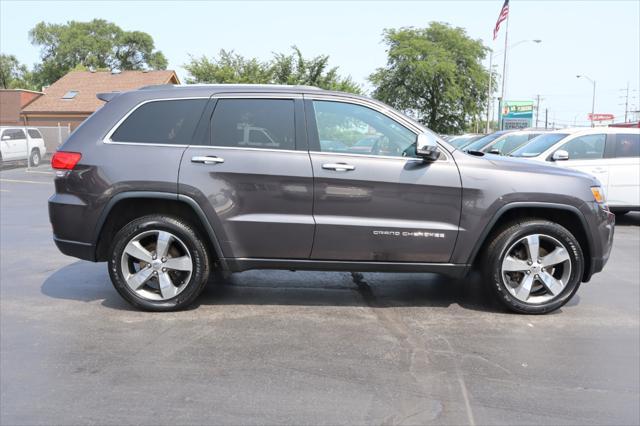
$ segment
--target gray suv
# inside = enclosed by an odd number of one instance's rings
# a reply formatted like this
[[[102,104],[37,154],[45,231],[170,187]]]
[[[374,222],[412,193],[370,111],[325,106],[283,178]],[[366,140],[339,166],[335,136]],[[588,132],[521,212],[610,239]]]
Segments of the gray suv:
[[[209,85],[201,86],[155,86],[129,92],[98,95],[106,104],[77,128],[51,160],[56,173],[54,194],[48,202],[55,243],[64,254],[92,261],[107,261],[110,276],[117,291],[130,303],[142,309],[164,311],[186,308],[201,293],[212,271],[237,272],[252,269],[268,269],[442,273],[459,280],[474,266],[484,270],[487,287],[511,310],[523,313],[546,313],[563,306],[592,274],[601,271],[609,256],[614,230],[614,215],[609,212],[597,180],[580,172],[490,154],[461,152],[413,120],[376,101],[364,97],[307,87],[235,85]]]

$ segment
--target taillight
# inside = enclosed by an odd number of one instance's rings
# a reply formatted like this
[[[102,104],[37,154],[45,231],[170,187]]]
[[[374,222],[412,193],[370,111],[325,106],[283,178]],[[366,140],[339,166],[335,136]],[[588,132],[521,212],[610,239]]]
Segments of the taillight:
[[[74,152],[56,151],[51,160],[51,165],[53,169],[60,170],[72,170],[80,160],[82,156],[80,153]]]

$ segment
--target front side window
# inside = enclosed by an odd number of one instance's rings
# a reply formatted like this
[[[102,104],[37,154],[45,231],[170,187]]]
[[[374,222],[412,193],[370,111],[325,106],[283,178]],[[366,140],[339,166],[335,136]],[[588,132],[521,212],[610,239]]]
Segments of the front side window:
[[[560,147],[559,149],[566,150],[569,155],[569,160],[580,160],[599,159],[603,158],[606,136],[605,134],[594,134],[592,135],[586,135],[574,138]]]
[[[148,102],[135,109],[110,137],[113,142],[125,142],[182,145],[191,145],[194,131],[208,99],[183,99],[181,100],[168,100]]]
[[[211,123],[211,141],[213,146],[228,147],[273,149],[295,150],[294,100],[281,99],[220,99],[216,104]]]
[[[619,158],[632,157],[640,157],[640,132],[635,134],[617,134],[615,137],[615,157]]]
[[[313,102],[321,152],[328,152],[386,156],[396,156],[415,157],[415,146],[416,134],[385,115],[366,107],[353,104],[331,101],[315,101]]]
[[[24,131],[20,129],[8,129],[6,130],[5,130],[2,137],[5,138],[7,135],[9,140],[17,140],[26,139],[26,137]]]

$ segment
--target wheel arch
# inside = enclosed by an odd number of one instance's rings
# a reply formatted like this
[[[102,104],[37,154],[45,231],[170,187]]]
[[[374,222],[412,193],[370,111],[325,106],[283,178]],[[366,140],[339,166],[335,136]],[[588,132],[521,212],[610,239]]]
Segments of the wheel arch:
[[[476,265],[479,259],[479,253],[490,241],[492,235],[505,224],[520,219],[541,219],[553,221],[568,229],[577,239],[582,249],[585,263],[585,268],[582,279],[587,282],[591,274],[591,255],[593,247],[586,220],[581,212],[575,206],[555,203],[521,202],[505,204],[497,211],[485,227],[471,253],[468,264]]]
[[[200,206],[190,197],[173,193],[145,191],[120,192],[110,200],[102,212],[96,224],[94,239],[95,243],[95,257],[97,261],[105,261],[108,257],[108,252],[112,239],[120,228],[135,218],[150,214],[166,214],[180,217],[188,221],[204,235],[209,236],[205,240],[205,244],[215,259],[223,269],[227,269],[222,251],[214,231],[206,216]]]

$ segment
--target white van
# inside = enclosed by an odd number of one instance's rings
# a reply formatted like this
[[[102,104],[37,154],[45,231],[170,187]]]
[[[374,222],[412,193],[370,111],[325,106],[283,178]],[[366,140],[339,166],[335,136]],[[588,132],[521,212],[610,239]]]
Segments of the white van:
[[[623,213],[633,210],[640,210],[640,129],[607,127],[597,127],[585,129],[566,129],[554,131],[538,136],[509,155],[516,157],[528,158],[539,161],[552,162],[559,166],[571,168],[586,172],[598,178],[605,190],[608,204],[613,211]]]
[[[37,128],[27,127],[8,127],[2,126],[0,129],[0,162],[21,161],[28,160],[30,166],[38,166],[46,153],[45,144],[41,133]]]

